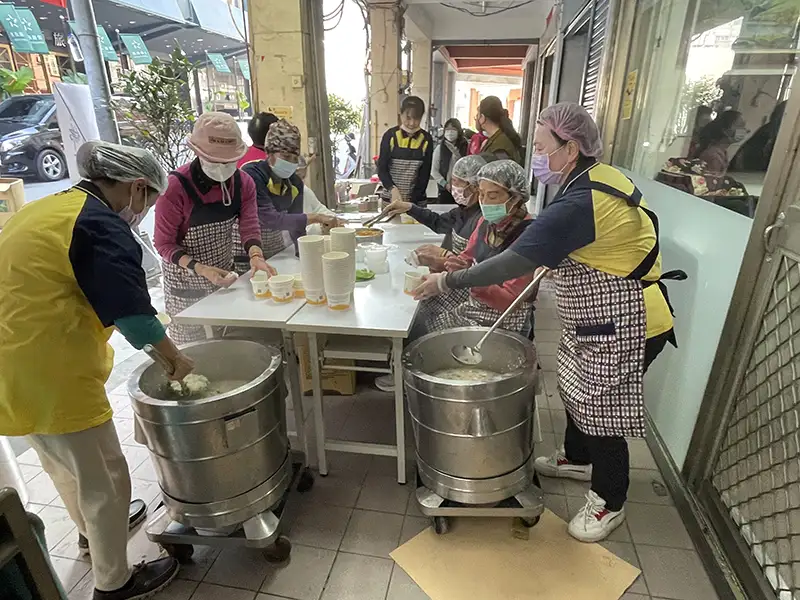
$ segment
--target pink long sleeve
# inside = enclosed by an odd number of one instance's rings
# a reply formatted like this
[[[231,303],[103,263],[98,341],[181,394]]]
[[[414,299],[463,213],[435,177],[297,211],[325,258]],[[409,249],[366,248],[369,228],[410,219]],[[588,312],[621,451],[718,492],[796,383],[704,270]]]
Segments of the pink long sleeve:
[[[252,177],[243,171],[240,171],[241,175],[242,191],[241,205],[239,223],[240,234],[243,246],[246,249],[253,245],[261,247],[261,232],[258,211],[258,207],[256,195],[256,187]]]
[[[163,259],[169,262],[175,262],[174,255],[186,253],[180,243],[180,241],[188,228],[188,220],[191,213],[191,207],[180,183],[176,177],[170,176],[168,180],[168,188],[157,200],[155,208],[155,222],[154,243],[157,250]]]

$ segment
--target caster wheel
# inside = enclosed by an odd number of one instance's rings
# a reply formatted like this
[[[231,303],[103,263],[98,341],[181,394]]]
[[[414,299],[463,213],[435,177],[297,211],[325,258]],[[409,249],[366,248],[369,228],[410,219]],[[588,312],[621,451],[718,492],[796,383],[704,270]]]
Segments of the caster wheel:
[[[292,547],[290,541],[285,537],[279,537],[273,545],[263,550],[264,558],[271,564],[282,563],[288,560],[290,556]]]
[[[433,523],[435,532],[438,535],[442,535],[446,534],[449,530],[449,520],[445,517],[434,517]]]
[[[184,544],[162,544],[162,546],[169,556],[174,558],[181,564],[189,563],[194,553],[194,548],[192,545]]]
[[[540,517],[536,517],[532,519],[525,518],[521,518],[520,520],[525,527],[529,529],[534,527],[539,523],[540,519]]]
[[[301,474],[296,488],[298,492],[303,493],[307,492],[311,490],[314,484],[314,477],[311,471],[306,467]]]

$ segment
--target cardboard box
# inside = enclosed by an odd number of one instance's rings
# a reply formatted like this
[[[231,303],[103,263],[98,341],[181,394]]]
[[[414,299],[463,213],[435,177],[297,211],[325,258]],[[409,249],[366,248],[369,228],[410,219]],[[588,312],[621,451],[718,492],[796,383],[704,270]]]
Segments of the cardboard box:
[[[343,395],[354,395],[356,388],[356,373],[352,371],[343,371],[322,369],[322,392],[327,393],[333,392]],[[312,388],[312,379],[309,344],[307,334],[295,334],[295,343],[300,365],[300,377],[303,394],[311,393]],[[329,359],[328,363],[340,366],[355,366],[355,360]],[[324,336],[318,336],[320,348],[324,347]]]
[[[0,227],[4,226],[11,217],[22,208],[25,203],[24,186],[22,179],[14,178],[0,178]]]

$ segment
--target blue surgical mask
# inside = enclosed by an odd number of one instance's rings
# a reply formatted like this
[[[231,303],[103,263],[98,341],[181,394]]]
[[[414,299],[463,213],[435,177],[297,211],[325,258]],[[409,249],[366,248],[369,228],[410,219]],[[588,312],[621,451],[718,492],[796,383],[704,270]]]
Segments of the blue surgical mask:
[[[272,171],[278,178],[286,180],[292,177],[296,172],[298,168],[298,163],[293,163],[276,156],[275,159],[275,164],[271,166]]]
[[[507,215],[507,201],[506,203],[495,205],[491,205],[481,204],[481,209],[484,219],[490,223],[494,224],[504,219]]]

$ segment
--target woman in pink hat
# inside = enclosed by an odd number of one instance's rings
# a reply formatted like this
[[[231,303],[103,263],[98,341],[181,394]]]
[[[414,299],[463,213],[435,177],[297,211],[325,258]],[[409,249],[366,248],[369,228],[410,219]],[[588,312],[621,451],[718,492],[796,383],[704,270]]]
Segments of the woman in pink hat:
[[[274,274],[275,270],[265,261],[261,246],[261,236],[256,199],[256,188],[250,176],[237,169],[237,163],[244,155],[247,149],[236,121],[226,113],[211,112],[200,115],[188,143],[198,158],[170,173],[167,191],[158,200],[156,206],[155,245],[162,258],[166,311],[170,316],[174,316],[219,288],[229,286],[237,279],[233,269],[233,229],[237,219],[244,248],[248,255],[251,268]],[[179,344],[205,339],[204,328],[197,326],[171,325],[170,336]]]

